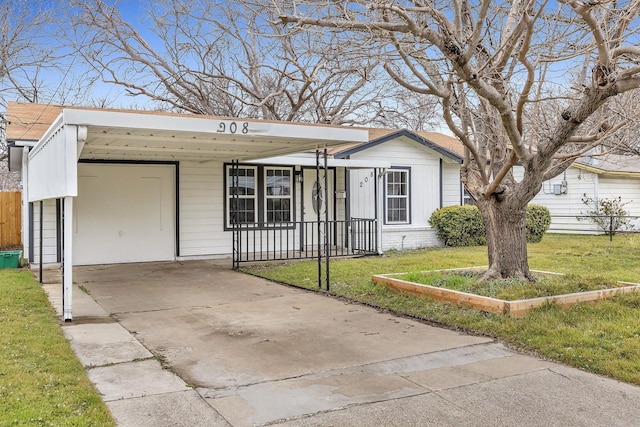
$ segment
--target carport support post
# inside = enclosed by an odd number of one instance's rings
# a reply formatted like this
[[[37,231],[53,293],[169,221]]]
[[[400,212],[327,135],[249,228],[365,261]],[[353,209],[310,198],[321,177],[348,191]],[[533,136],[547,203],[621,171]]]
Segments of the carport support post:
[[[73,202],[73,197],[64,197],[63,216],[63,250],[62,265],[63,287],[63,318],[65,322],[72,321],[72,286],[73,282],[72,271],[72,246],[73,228],[72,224]]]
[[[324,238],[325,242],[325,270],[326,292],[330,291],[330,265],[329,267],[330,259],[329,222],[329,204],[328,181],[328,154],[326,146],[323,153],[324,165],[324,189],[325,211],[325,220],[324,225],[325,233]]]
[[[39,283],[43,285],[43,222],[44,224],[43,215],[43,202],[44,201],[40,200],[39,205]]]
[[[386,173],[386,169],[376,169],[375,173],[377,177],[375,181],[375,208],[376,244],[376,248],[378,255],[383,255],[382,246],[382,226],[384,215],[384,203],[383,199],[384,189],[384,177]]]
[[[314,190],[318,193],[316,199],[312,202],[315,203],[317,207],[317,227],[318,245],[317,252],[318,284],[318,288],[321,289],[322,287],[322,253],[321,230],[321,203],[319,202],[320,194],[320,153],[319,149],[316,149],[316,180],[314,186]]]

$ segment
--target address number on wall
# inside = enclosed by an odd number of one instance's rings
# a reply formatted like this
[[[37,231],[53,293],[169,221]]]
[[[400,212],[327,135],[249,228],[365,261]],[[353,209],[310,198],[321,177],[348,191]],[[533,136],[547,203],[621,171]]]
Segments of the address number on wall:
[[[231,122],[220,122],[217,129],[217,133],[225,133],[234,134],[238,133],[247,134],[249,131],[249,122],[237,122],[233,121]]]
[[[359,182],[359,187],[364,187],[364,184],[369,182],[369,178],[368,176],[364,176],[363,180]],[[373,178],[374,176],[373,170],[371,173],[370,171],[370,177]]]

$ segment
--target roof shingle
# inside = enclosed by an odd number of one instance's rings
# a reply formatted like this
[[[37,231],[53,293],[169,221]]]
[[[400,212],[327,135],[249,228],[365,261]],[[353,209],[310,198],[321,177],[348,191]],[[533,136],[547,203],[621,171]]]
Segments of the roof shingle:
[[[7,117],[6,138],[11,141],[22,140],[36,141],[40,139],[62,111],[63,107],[56,105],[35,104],[31,103],[9,102],[7,109]]]

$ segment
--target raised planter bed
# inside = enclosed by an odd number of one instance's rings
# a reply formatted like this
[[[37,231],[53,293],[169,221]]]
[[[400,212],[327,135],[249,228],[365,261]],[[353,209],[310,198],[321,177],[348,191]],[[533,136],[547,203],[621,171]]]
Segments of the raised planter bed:
[[[615,295],[626,293],[640,293],[640,284],[625,282],[617,282],[621,287],[560,295],[510,301],[499,299],[433,286],[402,280],[397,277],[407,273],[395,273],[371,276],[374,282],[382,284],[395,291],[407,294],[426,297],[499,315],[509,315],[516,318],[523,317],[531,310],[547,303],[552,303],[569,306],[581,302],[592,302],[609,298]],[[431,272],[448,272],[478,270],[487,267],[473,267],[471,268],[440,270],[434,270]],[[559,274],[546,272],[532,270],[533,273],[546,274]]]

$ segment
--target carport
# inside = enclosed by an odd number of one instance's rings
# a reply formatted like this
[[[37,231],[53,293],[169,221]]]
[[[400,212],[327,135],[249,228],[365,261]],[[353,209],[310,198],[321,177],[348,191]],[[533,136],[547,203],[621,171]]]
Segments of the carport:
[[[324,126],[148,112],[69,108],[62,108],[59,116],[32,148],[23,152],[23,196],[26,202],[39,204],[40,234],[43,229],[43,201],[56,200],[59,206],[61,231],[57,237],[60,247],[63,282],[63,319],[72,321],[72,265],[129,262],[173,260],[181,255],[180,241],[181,225],[180,169],[182,161],[205,166],[209,162],[235,162],[266,158],[368,140],[367,130],[330,126]],[[124,219],[117,207],[125,205],[135,213]],[[117,230],[117,241],[110,241],[104,230]],[[39,249],[42,268],[42,233],[39,248],[29,247],[30,252]],[[140,258],[139,254],[153,252],[148,259]],[[84,198],[76,200],[79,189],[83,189]]]

